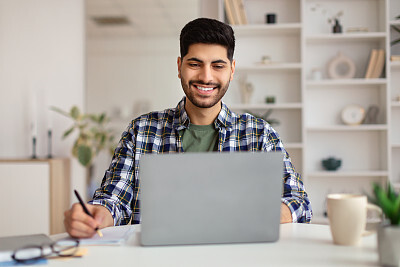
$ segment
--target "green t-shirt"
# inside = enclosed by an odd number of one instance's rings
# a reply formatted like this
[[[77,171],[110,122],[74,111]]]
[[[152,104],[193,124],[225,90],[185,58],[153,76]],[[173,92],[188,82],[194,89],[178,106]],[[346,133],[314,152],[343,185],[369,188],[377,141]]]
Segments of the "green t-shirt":
[[[215,128],[214,124],[208,125],[198,125],[190,124],[186,130],[181,131],[183,151],[188,152],[203,152],[216,151],[217,149],[218,130]]]

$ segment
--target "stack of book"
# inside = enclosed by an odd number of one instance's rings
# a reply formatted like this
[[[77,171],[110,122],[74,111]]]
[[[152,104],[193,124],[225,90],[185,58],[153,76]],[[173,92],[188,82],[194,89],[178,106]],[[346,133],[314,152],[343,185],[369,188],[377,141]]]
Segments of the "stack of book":
[[[385,62],[385,51],[382,49],[372,49],[371,53],[370,54],[369,62],[367,68],[365,76],[365,78],[369,79],[372,78],[379,78],[381,77]]]
[[[394,62],[394,61],[399,62],[400,62],[400,55],[392,55],[391,57],[391,61]]]
[[[248,24],[247,16],[246,14],[244,5],[243,0],[224,0],[226,16],[229,24],[234,25],[239,25]]]

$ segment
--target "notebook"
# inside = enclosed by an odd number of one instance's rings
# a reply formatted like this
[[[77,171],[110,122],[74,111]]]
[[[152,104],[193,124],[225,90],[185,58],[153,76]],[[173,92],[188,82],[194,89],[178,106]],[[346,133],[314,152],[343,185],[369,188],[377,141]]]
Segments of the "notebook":
[[[141,183],[140,187],[141,221],[141,245],[168,245],[258,242],[273,242],[279,240],[279,232],[283,169],[283,154],[279,152],[258,153],[246,152],[238,153],[196,153],[145,155],[141,157],[139,174]]]
[[[23,247],[30,246],[38,246],[49,245],[53,243],[53,242],[47,235],[43,234],[35,234],[31,235],[22,235],[16,236],[0,237],[0,262],[12,261],[11,256],[15,250]]]

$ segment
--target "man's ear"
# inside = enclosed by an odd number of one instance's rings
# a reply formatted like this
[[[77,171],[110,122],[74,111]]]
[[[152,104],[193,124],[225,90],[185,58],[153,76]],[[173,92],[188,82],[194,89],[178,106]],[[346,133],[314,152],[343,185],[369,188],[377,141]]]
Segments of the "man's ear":
[[[235,68],[235,64],[236,62],[233,58],[231,65],[231,73],[230,80],[232,81],[234,76]]]
[[[181,66],[182,62],[181,57],[178,57],[177,60],[178,73],[178,77],[181,78],[181,73],[180,75],[181,71]]]

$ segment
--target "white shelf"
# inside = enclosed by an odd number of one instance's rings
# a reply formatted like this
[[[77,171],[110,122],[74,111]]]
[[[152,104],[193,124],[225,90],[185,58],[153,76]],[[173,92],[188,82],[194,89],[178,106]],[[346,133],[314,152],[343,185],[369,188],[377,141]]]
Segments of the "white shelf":
[[[375,125],[357,125],[353,126],[343,125],[333,125],[319,126],[307,127],[306,129],[309,131],[384,131],[388,129],[388,126],[383,124],[377,124]]]
[[[395,26],[397,25],[398,27],[400,24],[400,20],[393,20],[388,22],[390,23],[388,24]]]
[[[300,71],[301,69],[301,63],[272,63],[266,64],[256,63],[252,65],[239,65],[239,63],[236,67],[236,71],[259,71],[278,70],[283,71],[288,70],[288,71],[292,70],[296,70]]]
[[[395,149],[400,149],[400,144],[392,144],[391,147]]]
[[[380,39],[384,40],[386,37],[386,33],[384,32],[365,32],[361,33],[351,33],[329,34],[324,34],[310,35],[305,37],[307,43],[314,43],[330,41],[330,42],[335,41],[357,41],[380,40]]]
[[[300,34],[302,25],[299,23],[286,23],[278,24],[280,23],[276,24],[254,24],[240,25],[236,25],[232,26],[235,32],[235,35],[240,36],[246,35],[263,34]]]
[[[230,105],[230,108],[233,110],[242,110],[247,109],[254,110],[258,110],[263,109],[261,110],[270,109],[300,109],[304,106],[303,105],[302,103],[276,103],[272,104],[236,104]]]
[[[284,146],[286,149],[301,149],[303,148],[303,144],[301,143],[294,143],[288,142],[290,143],[285,143]]]
[[[396,108],[400,108],[400,102],[398,101],[392,101],[391,104],[392,107]]]
[[[387,83],[387,79],[383,78],[368,79],[362,78],[356,78],[352,79],[325,79],[316,81],[308,80],[307,82],[307,86],[323,86],[342,85],[386,85]]]
[[[400,68],[400,61],[391,61],[390,64],[391,68],[396,68],[394,69],[399,68]]]
[[[363,171],[343,171],[337,170],[339,171],[322,171],[308,172],[308,176],[311,177],[323,178],[338,177],[385,177],[389,175],[389,171],[368,171],[370,170]]]

